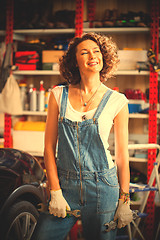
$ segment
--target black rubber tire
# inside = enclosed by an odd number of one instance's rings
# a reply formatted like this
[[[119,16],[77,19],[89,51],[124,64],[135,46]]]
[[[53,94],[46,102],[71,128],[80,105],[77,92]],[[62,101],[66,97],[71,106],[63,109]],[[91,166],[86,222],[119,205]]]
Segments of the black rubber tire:
[[[30,239],[32,235],[37,222],[37,220],[39,216],[38,210],[36,208],[33,204],[27,201],[20,201],[11,206],[11,207],[8,212],[6,220],[6,228],[7,226],[5,237],[6,240],[28,240]]]

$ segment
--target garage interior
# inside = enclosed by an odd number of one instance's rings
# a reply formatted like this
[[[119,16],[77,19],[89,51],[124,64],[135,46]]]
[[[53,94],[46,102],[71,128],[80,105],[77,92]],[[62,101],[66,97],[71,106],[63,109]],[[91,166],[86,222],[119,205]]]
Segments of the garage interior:
[[[118,53],[120,60],[119,68],[114,78],[109,79],[105,84],[110,88],[124,94],[129,100],[129,146],[129,160],[132,187],[130,193],[132,210],[137,210],[147,214],[138,224],[141,233],[137,232],[135,225],[131,224],[131,232],[128,228],[118,229],[117,239],[139,239],[156,240],[160,239],[160,171],[158,154],[160,145],[160,98],[159,94],[160,84],[160,52],[159,48],[160,38],[160,5],[158,0],[129,1],[125,0],[61,0],[57,1],[51,0],[9,0],[0,2],[0,91],[0,149],[10,148],[25,151],[37,159],[45,172],[45,168],[43,156],[44,144],[44,135],[48,106],[48,100],[51,89],[58,85],[66,84],[65,80],[59,74],[59,59],[67,49],[70,39],[76,36],[81,36],[83,32],[96,32],[112,37],[118,45]],[[10,73],[18,88],[15,96],[11,88],[9,90],[10,105],[5,104],[2,100],[1,95]],[[78,220],[66,240],[83,240],[83,232],[80,219]],[[114,132],[112,129],[109,139],[109,149],[114,159]],[[147,191],[145,188],[146,184],[150,184]],[[9,54],[8,60],[5,53]]]

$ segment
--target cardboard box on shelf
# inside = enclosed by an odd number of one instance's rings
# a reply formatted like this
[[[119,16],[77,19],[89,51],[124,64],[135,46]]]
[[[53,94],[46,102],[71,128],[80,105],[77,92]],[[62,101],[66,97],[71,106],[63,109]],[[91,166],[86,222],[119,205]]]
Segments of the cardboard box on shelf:
[[[64,51],[60,50],[45,50],[43,51],[42,52],[42,63],[58,63],[60,58],[61,58],[64,53]]]
[[[119,49],[118,54],[120,61],[120,63],[118,67],[118,70],[136,70],[137,68],[137,62],[144,62],[148,60],[147,54],[147,50],[120,50]]]

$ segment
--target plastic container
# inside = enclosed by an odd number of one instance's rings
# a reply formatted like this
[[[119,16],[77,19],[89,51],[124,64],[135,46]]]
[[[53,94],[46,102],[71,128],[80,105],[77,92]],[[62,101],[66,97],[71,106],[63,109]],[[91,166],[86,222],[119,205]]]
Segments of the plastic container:
[[[29,102],[30,102],[29,106],[30,104],[30,111],[37,111],[37,94],[36,87],[35,89],[34,87],[30,89],[30,94],[29,92],[30,100]]]
[[[129,99],[129,105],[128,103],[129,113],[138,113],[142,111],[144,103],[145,103],[144,100],[140,100],[136,99],[132,100],[133,99]]]
[[[23,110],[27,110],[27,84],[25,83],[21,83],[19,84],[20,90],[20,95],[22,106],[22,108]]]
[[[141,110],[141,104],[128,104],[129,112],[130,113],[139,113]]]
[[[40,81],[40,89],[38,95],[38,111],[44,111],[45,109],[45,91],[43,85],[43,81]]]

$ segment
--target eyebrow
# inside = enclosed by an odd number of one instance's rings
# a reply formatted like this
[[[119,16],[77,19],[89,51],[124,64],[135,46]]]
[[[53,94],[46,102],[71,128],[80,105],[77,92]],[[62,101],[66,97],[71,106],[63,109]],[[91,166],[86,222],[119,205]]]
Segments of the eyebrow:
[[[85,50],[86,52],[88,49],[83,48],[85,49],[81,49],[81,51]],[[97,47],[92,48],[94,49],[99,49],[98,45]]]

